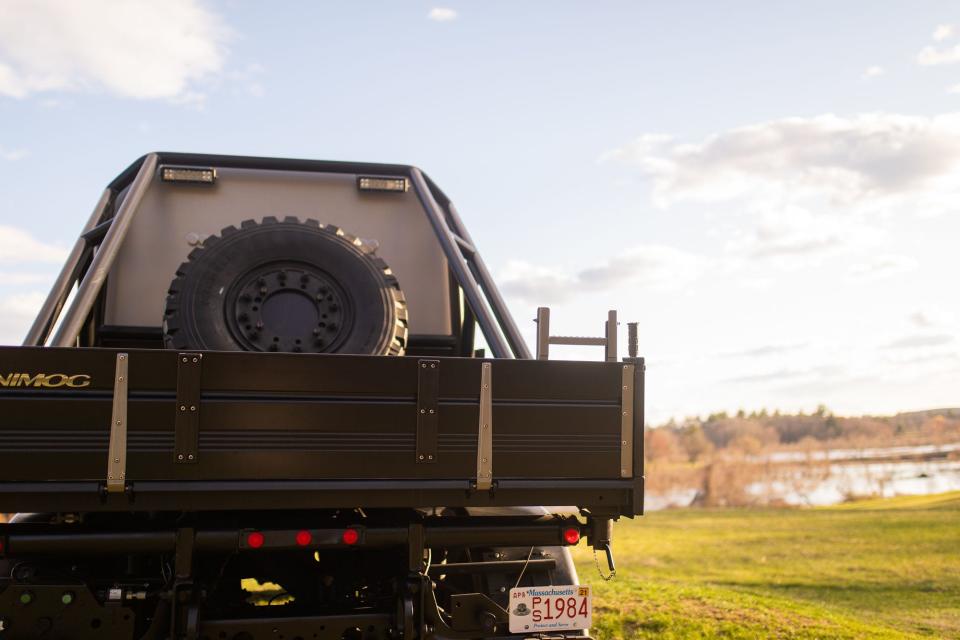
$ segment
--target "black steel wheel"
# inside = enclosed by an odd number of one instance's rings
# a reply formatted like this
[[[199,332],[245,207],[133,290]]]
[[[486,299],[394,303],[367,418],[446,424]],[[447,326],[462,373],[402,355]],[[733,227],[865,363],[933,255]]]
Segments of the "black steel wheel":
[[[404,297],[397,281],[386,264],[365,243],[334,226],[288,217],[281,221],[269,216],[258,222],[251,220],[223,229],[220,235],[206,238],[202,247],[194,250],[178,270],[169,290],[164,319],[165,346],[175,349],[228,350],[403,355],[407,336],[407,315]]]

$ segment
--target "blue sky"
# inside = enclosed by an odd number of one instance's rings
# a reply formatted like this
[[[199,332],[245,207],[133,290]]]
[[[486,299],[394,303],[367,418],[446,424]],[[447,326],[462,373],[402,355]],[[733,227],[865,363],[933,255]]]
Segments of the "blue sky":
[[[453,198],[527,333],[537,304],[552,306],[556,332],[599,333],[607,307],[640,322],[641,349],[648,357],[650,419],[743,408],[811,409],[822,402],[842,413],[880,413],[960,404],[960,304],[956,295],[960,188],[960,54],[960,10],[948,2],[666,3],[460,2],[302,3],[202,2],[6,1],[0,16],[0,343],[17,343],[106,181],[149,149],[412,163],[424,168]],[[596,357],[591,351],[557,349],[557,356]]]

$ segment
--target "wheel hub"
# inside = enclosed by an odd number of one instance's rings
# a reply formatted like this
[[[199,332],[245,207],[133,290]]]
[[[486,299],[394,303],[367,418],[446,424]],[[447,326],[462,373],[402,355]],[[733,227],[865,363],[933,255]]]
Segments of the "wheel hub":
[[[302,352],[320,353],[333,350],[346,334],[345,327],[347,320],[346,296],[332,280],[317,269],[302,265],[280,267],[272,266],[257,269],[246,277],[236,291],[228,321],[237,339],[249,349],[259,351]]]

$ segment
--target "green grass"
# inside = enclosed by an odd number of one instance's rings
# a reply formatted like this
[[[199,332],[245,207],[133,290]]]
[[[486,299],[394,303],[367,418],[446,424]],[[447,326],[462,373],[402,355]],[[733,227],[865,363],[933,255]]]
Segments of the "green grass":
[[[598,576],[591,550],[582,546],[574,551],[582,581],[595,586],[593,635],[599,639],[631,638],[960,638],[960,493],[869,501],[829,509],[687,510],[656,512],[632,521],[623,519],[615,525],[614,549],[619,576],[607,583]]]
[[[960,509],[960,490],[946,493],[916,496],[901,496],[893,498],[869,499],[829,507],[825,509],[838,510],[877,510],[900,509]]]

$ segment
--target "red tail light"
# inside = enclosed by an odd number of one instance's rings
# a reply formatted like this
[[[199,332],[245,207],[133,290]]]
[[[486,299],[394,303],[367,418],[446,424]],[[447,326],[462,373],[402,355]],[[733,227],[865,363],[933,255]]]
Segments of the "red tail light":
[[[265,541],[264,535],[259,532],[255,531],[251,532],[247,535],[246,542],[248,547],[255,549],[262,547]]]
[[[345,529],[342,535],[342,542],[348,545],[352,545],[356,544],[359,540],[359,532],[355,529]]]
[[[578,528],[571,527],[564,529],[563,534],[563,538],[565,542],[569,545],[574,545],[578,543],[580,539],[580,532]]]
[[[295,540],[297,545],[304,547],[309,545],[312,541],[312,535],[308,530],[302,530],[296,533]]]

